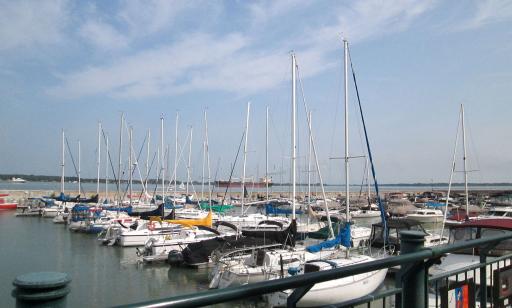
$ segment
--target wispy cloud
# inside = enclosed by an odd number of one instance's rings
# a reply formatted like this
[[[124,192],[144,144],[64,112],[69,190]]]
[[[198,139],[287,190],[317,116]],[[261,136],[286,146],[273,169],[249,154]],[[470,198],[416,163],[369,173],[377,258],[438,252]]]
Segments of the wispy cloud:
[[[303,67],[304,77],[312,76],[332,67],[333,63],[331,51],[340,48],[339,37],[341,31],[357,42],[384,34],[404,30],[419,16],[432,8],[433,2],[406,0],[387,2],[368,0],[345,5],[327,12],[315,12],[319,14],[330,14],[329,23],[312,26],[306,29],[302,26],[295,29],[291,39],[286,39],[270,45],[262,44],[260,36],[252,36],[250,29],[254,24],[258,24],[270,31],[270,27],[279,27],[279,21],[287,17],[290,10],[308,11],[308,2],[298,5],[292,1],[262,2],[245,6],[248,18],[247,29],[221,34],[210,32],[184,33],[167,45],[156,47],[151,46],[102,66],[89,67],[82,70],[58,76],[62,82],[46,91],[53,96],[71,98],[95,95],[105,95],[118,98],[142,98],[194,91],[224,91],[246,95],[278,86],[283,80],[283,74],[288,68],[287,51],[295,49]],[[107,48],[112,44],[121,46],[142,33],[157,32],[172,24],[172,19],[188,8],[188,3],[157,1],[148,4],[136,1],[126,3],[117,15],[119,20],[131,25],[125,36],[119,35],[114,28],[106,24],[92,22],[84,25],[83,32],[100,47]]]
[[[474,15],[470,18],[462,22],[454,28],[457,30],[469,30],[479,28],[485,26],[489,24],[501,22],[506,21],[512,19],[512,2],[507,0],[482,0],[476,2],[476,7]]]
[[[82,37],[95,46],[101,49],[106,50],[110,50],[114,49],[123,48],[128,45],[128,38],[113,27],[109,24],[103,22],[90,20],[83,24],[79,31],[79,33]]]
[[[128,31],[131,36],[135,36],[146,35],[157,32],[172,25],[175,21],[176,16],[177,16],[186,9],[195,7],[194,2],[181,0],[177,1],[158,0],[131,0],[123,1],[123,5],[118,15],[118,19],[124,22],[128,27]]]
[[[310,29],[309,35],[313,41],[320,42],[331,42],[337,39],[342,35],[346,37],[352,42],[358,42],[380,36],[384,34],[397,32],[405,30],[416,18],[434,8],[436,1],[423,1],[409,0],[387,1],[369,0],[367,1],[357,1],[350,5],[342,5],[335,10],[336,17],[336,21],[332,24],[314,29]]]
[[[5,0],[0,2],[0,50],[13,49],[21,47],[38,46],[56,43],[63,39],[62,32],[65,27],[68,20],[67,16],[67,4],[65,0],[45,1],[30,1],[26,0],[16,1],[11,1]]]

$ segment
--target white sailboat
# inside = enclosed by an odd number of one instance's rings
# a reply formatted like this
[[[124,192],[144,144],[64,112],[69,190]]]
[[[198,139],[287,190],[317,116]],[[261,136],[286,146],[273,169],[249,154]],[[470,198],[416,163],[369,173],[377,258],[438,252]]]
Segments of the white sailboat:
[[[316,284],[297,302],[297,306],[301,307],[314,306],[320,306],[343,302],[364,296],[376,290],[383,283],[388,269],[382,269],[347,277],[333,280]],[[332,269],[336,267],[341,267],[373,261],[375,258],[363,255],[357,256],[351,256],[348,248],[345,253],[345,256],[333,259],[308,262],[301,266],[302,273],[306,273]],[[345,180],[346,204],[346,217],[349,217],[350,192],[349,185],[349,162],[348,139],[348,42],[343,40],[344,44],[345,82],[345,95],[344,99],[345,105]],[[288,297],[294,290],[285,290],[287,291],[277,292],[267,295],[267,300],[271,306],[283,306],[287,304]]]

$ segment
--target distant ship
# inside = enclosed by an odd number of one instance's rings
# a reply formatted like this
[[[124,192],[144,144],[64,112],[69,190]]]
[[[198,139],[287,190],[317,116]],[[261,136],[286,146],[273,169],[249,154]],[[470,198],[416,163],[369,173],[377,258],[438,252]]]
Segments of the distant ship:
[[[251,179],[246,180],[244,185],[248,188],[263,188],[267,186],[267,183],[269,187],[272,186],[272,179],[270,179],[265,177],[263,178],[259,178],[261,179],[257,182]],[[237,188],[242,187],[242,182],[240,181],[242,180],[228,181],[219,180],[214,183],[218,187],[226,187]]]
[[[27,181],[24,179],[20,178],[12,177],[10,181],[16,183],[24,183]]]

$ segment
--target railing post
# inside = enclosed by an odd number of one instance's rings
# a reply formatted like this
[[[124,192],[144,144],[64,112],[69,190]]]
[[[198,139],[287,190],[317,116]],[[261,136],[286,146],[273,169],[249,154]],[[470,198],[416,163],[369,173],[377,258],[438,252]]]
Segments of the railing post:
[[[427,274],[425,265],[423,261],[419,261],[412,263],[402,265],[399,272],[399,278],[403,292],[401,298],[401,307],[428,307],[427,288]],[[400,233],[400,253],[402,254],[413,253],[422,250],[424,247],[425,236],[424,232],[407,230]]]
[[[486,266],[480,267],[480,307],[486,307],[487,295],[487,279]],[[486,258],[487,252],[488,254],[488,249],[481,249],[480,252],[480,264],[485,264],[487,260]]]

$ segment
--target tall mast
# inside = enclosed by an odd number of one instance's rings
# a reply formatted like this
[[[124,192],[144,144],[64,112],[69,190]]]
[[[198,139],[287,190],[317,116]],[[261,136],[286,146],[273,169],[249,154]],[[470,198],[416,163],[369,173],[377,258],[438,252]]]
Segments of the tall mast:
[[[101,131],[102,129],[101,122],[98,122],[98,139],[97,158],[97,189],[96,193],[99,194],[100,180],[100,175],[101,157]]]
[[[206,110],[204,110],[204,114],[205,132],[205,136],[203,142],[203,156],[202,171],[202,175],[201,194],[201,200],[204,200],[204,186],[205,172],[206,154],[206,137],[207,133],[206,116]]]
[[[450,196],[453,177],[453,176],[455,172],[457,151],[459,138],[459,126],[461,123],[462,113],[460,113],[459,117],[459,121],[457,124],[457,129],[455,142],[452,159],[452,165],[449,180],[447,193],[445,207],[443,222],[441,229],[440,236],[442,237],[444,233],[444,228],[447,215]],[[468,214],[468,212],[465,213]]]
[[[265,159],[265,176],[266,194],[266,199],[268,202],[269,198],[269,188],[268,169],[268,128],[269,112],[269,108],[267,105],[266,110],[266,135],[265,133],[266,139],[266,143],[265,150],[266,154]]]
[[[462,104],[461,105],[461,120],[462,126],[463,146],[464,155],[463,158],[464,169],[465,191],[465,195],[466,211],[466,215],[469,215],[469,203],[468,188],[467,167],[467,163],[466,142],[465,128],[464,113],[464,108]]]
[[[369,160],[370,159],[366,158],[366,162],[367,178],[367,190],[368,206],[371,206],[371,197],[370,182],[369,178],[370,174],[369,167]],[[368,209],[371,210],[371,208]]]
[[[63,128],[62,130],[62,152],[61,171],[61,192],[64,193],[65,187],[64,188],[65,184],[65,133]]]
[[[147,198],[148,193],[147,184],[148,186],[149,172],[149,163],[150,149],[151,131],[152,130],[148,129],[148,135],[147,133],[148,139],[147,147],[146,166],[145,165],[146,173],[146,178],[144,186],[145,186],[145,198]]]
[[[312,143],[313,141],[311,131],[309,135],[308,154],[308,171],[307,169],[308,175],[308,208],[311,204],[311,172],[312,172],[311,168],[312,148]],[[312,112],[310,111],[308,115],[309,120],[309,124],[307,125],[311,125],[312,117]]]
[[[132,157],[133,153],[132,152],[133,133],[133,129],[130,125],[129,132],[129,197],[130,207],[132,204],[132,196],[133,192],[132,185],[133,180],[132,173],[133,165],[132,161]]]
[[[81,171],[81,155],[80,140],[78,140],[78,195],[81,195],[81,175],[80,177]]]
[[[242,194],[241,203],[242,215],[244,215],[244,211],[245,191],[245,187],[246,169],[247,153],[248,133],[249,126],[250,106],[250,102],[248,102],[247,105],[247,111],[246,122],[245,133],[244,154],[243,168],[242,177]]]
[[[117,204],[121,205],[122,201],[120,192],[121,182],[121,175],[122,155],[122,142],[123,138],[122,137],[123,133],[124,121],[124,113],[122,113],[121,116],[120,134],[119,145],[119,154],[118,152],[119,157],[118,166],[118,180],[117,191],[117,195],[119,199],[118,201],[119,203]]]
[[[189,149],[189,153],[187,169],[187,175],[186,192],[187,197],[189,194],[189,185],[191,174],[191,162],[192,144],[193,132],[193,128],[191,125],[190,130],[190,136]]]
[[[345,39],[343,40],[344,44],[344,96],[345,118],[345,181],[346,203],[346,220],[349,221],[349,207],[350,201],[349,203],[350,198],[349,177],[349,144],[348,111],[348,43]]]
[[[296,203],[296,63],[295,54],[293,53],[291,54],[292,62],[292,114],[291,125],[292,135],[291,133],[292,138],[291,143],[291,155],[292,189],[292,220],[296,219],[295,213]]]
[[[174,200],[176,200],[177,184],[177,172],[178,152],[178,132],[179,118],[179,114],[177,111],[176,115],[176,119],[175,138],[175,151],[174,170]]]
[[[162,113],[160,120],[161,120],[161,130],[160,135],[161,133],[161,138],[160,153],[161,151],[160,158],[160,167],[161,173],[162,179],[161,177],[162,183],[162,202],[165,203],[165,172],[164,153],[164,134],[163,136],[164,128],[164,118]]]
[[[105,199],[109,200],[108,196],[108,192],[109,170],[108,171],[109,163],[109,143],[108,134],[106,137],[106,147],[105,172]]]
[[[209,152],[209,146],[208,129],[208,125],[206,112],[206,110],[204,114],[205,118],[205,133],[206,131],[205,137],[206,135],[205,141],[206,157],[208,177],[207,179],[208,183],[208,197],[209,201],[208,202],[210,211],[211,211],[212,201],[211,177],[210,159]]]

